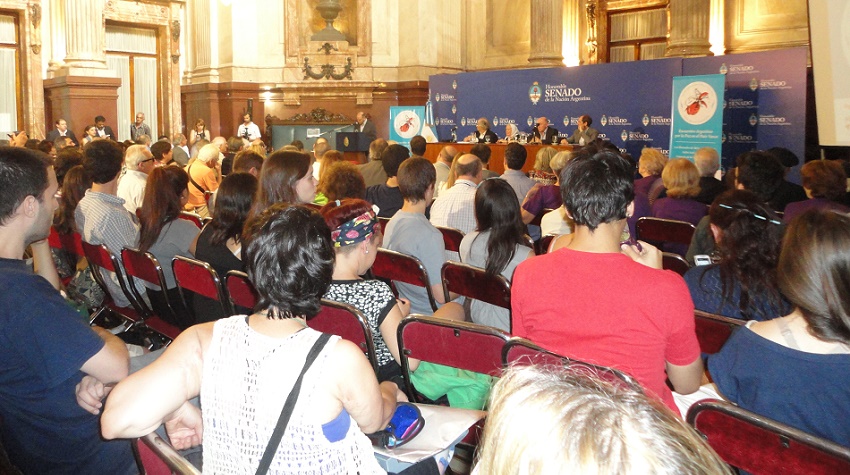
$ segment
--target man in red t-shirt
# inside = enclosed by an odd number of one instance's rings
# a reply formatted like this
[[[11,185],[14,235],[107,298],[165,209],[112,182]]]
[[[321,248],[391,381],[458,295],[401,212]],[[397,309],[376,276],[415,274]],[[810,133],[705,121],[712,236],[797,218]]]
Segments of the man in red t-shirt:
[[[621,370],[635,377],[647,391],[661,398],[675,412],[679,413],[664,379],[669,378],[677,392],[688,395],[700,388],[703,366],[694,327],[694,307],[683,279],[673,272],[661,270],[661,252],[641,241],[642,248],[619,244],[628,217],[633,211],[633,167],[615,153],[602,152],[593,156],[585,155],[574,158],[561,173],[561,193],[567,212],[575,222],[574,236],[566,248],[527,260],[517,267],[512,283],[512,327],[514,334],[527,338],[550,350],[575,359]]]

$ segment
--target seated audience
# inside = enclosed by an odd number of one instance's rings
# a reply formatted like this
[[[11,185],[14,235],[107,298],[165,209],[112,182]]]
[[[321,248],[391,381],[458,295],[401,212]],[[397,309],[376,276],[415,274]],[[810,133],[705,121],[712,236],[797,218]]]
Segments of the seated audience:
[[[529,173],[529,177],[534,180],[543,185],[553,185],[557,180],[557,174],[554,173],[550,165],[551,160],[557,152],[556,148],[548,146],[540,148],[536,155],[533,169]]]
[[[119,178],[117,196],[125,200],[124,207],[132,214],[136,214],[137,210],[142,207],[146,184],[148,176],[155,167],[154,157],[145,145],[136,144],[129,147],[124,154],[125,173]]]
[[[723,397],[744,408],[846,447],[850,446],[850,357],[850,288],[846,274],[850,263],[850,219],[845,215],[825,210],[810,210],[792,220],[785,235],[778,266],[779,288],[795,308],[790,314],[764,322],[754,322],[734,333],[719,353],[709,357],[708,367],[719,392]]]
[[[292,473],[292,464],[298,464],[298,473],[349,474],[383,474],[366,435],[387,426],[401,393],[393,382],[378,383],[367,359],[356,345],[336,336],[326,336],[306,326],[306,320],[317,314],[333,273],[334,253],[328,227],[319,214],[305,206],[274,205],[258,217],[256,231],[245,243],[246,270],[259,295],[258,311],[192,327],[179,336],[155,362],[126,379],[112,391],[103,414],[102,433],[107,439],[139,437],[154,430],[164,422],[174,448],[183,449],[203,442],[203,471],[211,473],[255,472],[279,418],[284,398],[293,390],[306,359],[316,362],[306,368],[289,423],[274,453],[269,473]],[[199,395],[203,401],[203,413],[187,400]]]
[[[108,393],[111,386],[128,375],[129,359],[126,344],[106,330],[83,321],[41,273],[35,275],[22,258],[26,247],[32,246],[36,267],[53,271],[46,242],[53,213],[57,207],[58,183],[45,155],[22,148],[1,147],[0,152],[0,250],[0,400],[0,438],[9,460],[0,469],[7,468],[9,462],[25,474],[64,473],[96,474],[137,474],[138,470],[128,441],[104,442],[100,437],[99,399]],[[99,396],[91,396],[87,389],[97,384],[102,391]],[[113,162],[120,169],[120,155]],[[99,141],[106,146],[113,146],[107,141]],[[119,203],[117,208],[126,213]]]
[[[826,160],[815,160],[805,163],[800,170],[804,189],[808,200],[789,203],[785,208],[784,218],[785,222],[789,222],[797,216],[810,209],[828,209],[844,213],[850,212],[850,208],[840,203],[846,192],[847,177],[842,166],[839,162]]]
[[[348,199],[337,202],[332,202],[322,208],[321,212],[330,230],[336,256],[332,283],[323,298],[338,302],[349,304],[361,311],[368,321],[377,356],[379,381],[393,381],[402,386],[397,330],[399,322],[410,313],[410,303],[402,298],[397,301],[387,283],[375,279],[365,280],[359,277],[371,268],[382,240],[381,227],[369,203],[363,200]],[[410,370],[415,370],[419,362],[415,360]]]
[[[731,474],[729,468],[706,443],[698,433],[656,400],[634,390],[615,386],[577,371],[533,366],[518,366],[509,369],[494,387],[490,397],[489,411],[478,453],[475,473],[497,475],[565,473],[642,475],[646,473],[708,475]]]
[[[385,176],[387,177],[385,183],[368,187],[366,190],[366,200],[379,207],[378,217],[388,218],[392,218],[398,210],[402,208],[404,201],[398,186],[398,170],[400,166],[409,156],[408,149],[398,144],[387,146],[378,160],[371,163],[377,163],[381,165]]]
[[[632,167],[620,155],[605,151],[592,156],[579,156],[568,162],[561,174],[561,194],[565,206],[575,223],[571,241],[566,248],[525,261],[516,268],[512,284],[512,331],[554,352],[590,363],[616,368],[633,376],[652,394],[678,413],[667,380],[678,393],[688,394],[698,390],[703,371],[693,314],[693,303],[681,277],[672,272],[661,270],[661,252],[642,241],[641,248],[620,244],[627,217],[633,209],[634,188]],[[615,290],[604,282],[617,282]]]
[[[328,202],[350,198],[364,199],[366,192],[365,183],[362,176],[355,165],[347,161],[338,161],[330,164],[324,171],[324,182],[319,185],[318,189],[326,198]]]
[[[438,197],[440,190],[446,189],[446,185],[450,172],[451,166],[458,153],[457,149],[450,145],[446,145],[440,152],[434,164],[436,175],[435,197]]]
[[[319,169],[317,193],[313,203],[320,206],[326,204],[328,201],[327,197],[321,190],[326,186],[328,172],[333,164],[343,161],[343,156],[341,152],[334,150],[327,150],[322,156]]]
[[[411,156],[416,157],[424,157],[425,152],[427,147],[427,142],[425,138],[420,135],[416,135],[410,139],[409,145]]]
[[[259,177],[257,192],[249,218],[258,215],[267,208],[276,203],[302,204],[312,203],[315,198],[317,183],[311,172],[312,161],[311,156],[305,153],[286,151],[276,151],[265,159]]]
[[[59,151],[54,161],[54,168],[56,172],[57,178],[60,188],[61,188],[66,173],[72,168],[83,163],[83,155],[81,150],[75,147],[68,147]]]
[[[250,173],[232,173],[223,179],[217,194],[216,207],[214,208],[212,220],[202,229],[195,242],[195,258],[209,263],[216,271],[220,278],[224,279],[228,271],[235,270],[244,271],[242,257],[242,232],[258,187],[258,180]],[[193,299],[194,314],[198,322],[212,321],[227,316],[222,314],[221,305],[217,302],[196,294]]]
[[[781,295],[777,284],[776,269],[783,231],[778,217],[752,193],[745,190],[731,190],[720,195],[710,209],[710,228],[714,236],[717,263],[691,268],[684,276],[696,308],[708,312],[746,320],[767,320],[790,312],[790,307]]]
[[[529,191],[521,205],[522,219],[525,224],[531,223],[535,218],[539,214],[545,209],[558,209],[562,204],[561,195],[559,185],[560,182],[559,177],[561,171],[566,165],[570,158],[570,152],[564,151],[553,156],[550,162],[551,169],[554,173],[555,179],[553,184],[547,185],[538,183]],[[541,229],[537,226],[531,225],[529,228],[529,233],[533,240],[538,241],[541,236]]]
[[[667,157],[662,154],[660,150],[655,148],[646,147],[642,150],[638,165],[638,171],[641,177],[635,181],[634,189],[636,194],[645,196],[648,200],[651,206],[664,190],[661,174],[667,162]]]
[[[174,313],[172,323],[184,329],[193,323],[181,301],[170,262],[175,256],[194,257],[196,240],[200,230],[190,221],[179,219],[180,212],[188,199],[188,188],[189,182],[187,173],[179,167],[159,167],[151,172],[145,192],[145,205],[141,208],[139,216],[141,225],[139,237],[139,250],[152,253],[161,264],[167,289],[155,288],[148,284],[148,294],[154,307],[162,310],[158,313],[168,320],[165,302],[162,292],[167,292]]]
[[[775,192],[770,198],[769,203],[774,210],[783,212],[789,203],[803,201],[808,198],[802,186],[798,184],[790,182],[785,179],[790,169],[798,165],[799,161],[798,157],[789,149],[781,147],[774,147],[765,151],[777,158],[782,165],[783,169],[783,179]]]
[[[404,205],[389,222],[384,233],[383,247],[388,249],[417,257],[423,264],[428,274],[429,282],[434,297],[438,305],[448,302],[443,290],[441,276],[441,267],[445,261],[444,244],[441,232],[434,227],[425,216],[425,211],[433,196],[436,174],[434,167],[426,158],[411,158],[403,162],[399,168],[398,177],[399,189],[404,199]],[[434,312],[429,302],[426,290],[420,287],[396,281],[396,287],[400,296],[410,301],[412,313],[430,315]]]
[[[180,166],[173,159],[174,152],[170,143],[166,141],[161,140],[151,144],[150,151],[154,158],[157,166]]]
[[[373,186],[384,184],[388,178],[382,164],[382,156],[388,145],[386,139],[378,138],[370,144],[367,163],[358,165],[360,171],[364,178],[367,189]]]
[[[666,219],[682,221],[695,225],[707,214],[708,209],[706,205],[693,199],[699,192],[699,172],[695,165],[689,160],[681,158],[668,161],[663,170],[661,180],[666,191],[666,197],[656,199],[651,206],[652,217]],[[675,253],[684,256],[687,252],[687,244],[665,243],[662,247],[663,251]]]
[[[527,152],[522,145],[514,143],[506,146],[504,150],[506,171],[500,177],[508,182],[511,186],[515,193],[519,202],[522,203],[530,189],[534,186],[536,182],[527,176],[522,170],[525,165],[527,157]]]
[[[475,193],[474,206],[477,225],[476,230],[464,236],[460,246],[460,257],[462,262],[485,269],[489,275],[501,275],[511,282],[517,264],[535,255],[533,250],[528,247],[518,201],[509,184],[503,180],[484,180]],[[473,300],[471,304],[471,317],[473,322],[491,326],[510,332],[510,311],[484,302]]]
[[[492,152],[488,144],[479,144],[472,145],[469,153],[473,154],[479,158],[482,164],[483,179],[496,178],[500,176],[498,174],[489,170],[489,163]]]
[[[93,124],[85,127],[82,141],[79,145],[84,146],[99,138],[97,132],[97,128]]]
[[[709,147],[704,147],[697,150],[694,155],[694,163],[699,171],[700,178],[699,183],[700,192],[694,199],[697,201],[706,205],[710,205],[718,195],[725,190],[725,185],[715,177],[720,165],[720,161],[718,152],[715,148]]]

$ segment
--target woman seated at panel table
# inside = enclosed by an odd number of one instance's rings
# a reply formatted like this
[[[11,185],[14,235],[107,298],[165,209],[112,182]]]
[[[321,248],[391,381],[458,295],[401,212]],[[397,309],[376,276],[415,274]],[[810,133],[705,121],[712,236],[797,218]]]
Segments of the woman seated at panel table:
[[[102,418],[102,434],[107,438],[129,438],[147,435],[164,422],[174,448],[183,449],[203,443],[204,472],[212,473],[254,473],[277,422],[284,402],[293,388],[312,348],[319,350],[313,364],[306,370],[289,423],[277,448],[268,473],[383,474],[366,435],[386,426],[402,394],[392,382],[378,383],[367,359],[356,345],[333,335],[322,345],[322,334],[306,326],[306,320],[320,312],[321,298],[330,284],[335,259],[329,229],[320,215],[306,207],[276,204],[257,216],[257,230],[245,243],[246,270],[259,295],[257,311],[191,327],[180,335],[156,361],[122,381],[110,394]],[[187,400],[201,394],[204,414]]]
[[[514,142],[518,140],[520,131],[516,124],[508,123],[505,130],[505,136],[503,139],[499,139],[497,143],[505,143]]]
[[[483,143],[496,143],[498,140],[498,136],[491,130],[489,121],[486,118],[482,117],[478,119],[476,126],[476,132],[468,136],[464,139],[466,142]]]
[[[790,224],[784,238],[778,268],[779,287],[795,308],[789,315],[762,322],[752,322],[732,335],[720,352],[709,357],[708,368],[720,394],[743,408],[845,446],[850,446],[850,313],[850,283],[846,275],[850,262],[850,217],[831,211],[811,210],[794,219]]]

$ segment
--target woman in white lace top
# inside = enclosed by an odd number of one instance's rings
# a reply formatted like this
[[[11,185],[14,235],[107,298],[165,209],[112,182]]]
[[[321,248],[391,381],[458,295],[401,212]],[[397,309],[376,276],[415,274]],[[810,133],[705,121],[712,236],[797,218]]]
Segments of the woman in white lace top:
[[[307,353],[320,334],[306,327],[306,320],[320,310],[320,298],[328,288],[333,270],[334,254],[327,225],[319,214],[303,206],[275,205],[260,214],[244,247],[246,270],[259,295],[257,312],[249,316],[240,315],[192,327],[181,334],[158,360],[120,383],[112,392],[102,418],[102,432],[106,438],[143,436],[165,422],[172,444],[180,450],[202,443],[205,473],[255,473],[285,401],[303,367]],[[268,473],[372,474],[384,472],[374,458],[370,441],[363,435],[385,427],[393,413],[400,393],[393,382],[378,383],[369,363],[355,344],[332,336],[304,377],[299,397]],[[204,415],[187,400],[201,394]]]

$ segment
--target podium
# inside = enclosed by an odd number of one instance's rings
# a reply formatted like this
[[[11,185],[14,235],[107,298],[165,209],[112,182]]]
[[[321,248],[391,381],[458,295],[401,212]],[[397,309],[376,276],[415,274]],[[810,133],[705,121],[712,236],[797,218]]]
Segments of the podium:
[[[336,150],[343,152],[344,159],[359,163],[365,163],[371,142],[368,136],[361,132],[336,132]]]

